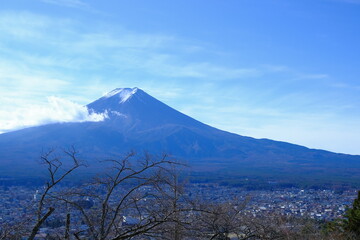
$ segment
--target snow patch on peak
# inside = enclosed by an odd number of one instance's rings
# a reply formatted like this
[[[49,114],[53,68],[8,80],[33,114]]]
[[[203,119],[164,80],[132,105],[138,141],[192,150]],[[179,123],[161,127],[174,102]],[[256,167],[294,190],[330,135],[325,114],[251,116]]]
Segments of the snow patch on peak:
[[[119,117],[127,118],[127,115],[121,113],[117,111],[109,111],[112,112],[110,113]]]
[[[119,103],[123,103],[127,101],[130,97],[136,93],[138,89],[139,88],[135,87],[133,88],[118,88],[113,90],[105,95],[104,96],[105,98],[109,98],[113,96],[118,95],[120,99]]]
[[[131,96],[137,92],[138,88],[132,88],[134,89],[126,88],[128,89],[123,89],[120,93],[119,91],[120,103],[123,103],[128,100]]]

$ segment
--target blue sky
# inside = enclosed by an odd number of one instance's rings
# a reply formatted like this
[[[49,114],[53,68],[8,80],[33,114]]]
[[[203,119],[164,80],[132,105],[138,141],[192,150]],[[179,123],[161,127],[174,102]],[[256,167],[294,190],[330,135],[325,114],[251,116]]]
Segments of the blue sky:
[[[59,121],[74,121],[101,120],[101,116],[86,116],[83,106],[117,87],[139,87],[163,102],[203,122],[225,130],[248,136],[286,141],[310,147],[360,155],[360,0],[303,0],[299,1],[279,0],[175,0],[171,1],[143,0],[119,1],[43,0],[1,1],[0,10],[0,133],[29,126]]]

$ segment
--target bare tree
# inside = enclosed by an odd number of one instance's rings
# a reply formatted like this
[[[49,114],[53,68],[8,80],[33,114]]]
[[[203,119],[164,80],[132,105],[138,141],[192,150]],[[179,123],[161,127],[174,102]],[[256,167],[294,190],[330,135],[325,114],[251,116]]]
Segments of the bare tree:
[[[65,165],[62,158],[56,155],[53,149],[41,155],[41,162],[47,167],[48,179],[36,204],[34,217],[29,217],[16,226],[2,227],[0,233],[0,239],[17,239],[27,235],[29,240],[35,239],[41,227],[53,216],[58,219],[66,214],[63,233],[54,233],[54,239],[118,239],[130,239],[157,232],[159,226],[178,218],[176,211],[176,205],[171,207],[170,190],[178,189],[178,185],[174,187],[169,169],[180,164],[168,159],[166,154],[157,159],[147,154],[137,159],[135,154],[131,153],[120,159],[103,160],[101,166],[107,165],[108,171],[96,177],[91,181],[79,187],[66,188],[62,187],[57,188],[64,180],[69,175],[84,164],[78,160],[77,151],[73,148],[64,152],[71,160],[71,165]]]
[[[156,185],[156,189],[159,193],[159,205],[161,205],[161,211],[172,213],[168,214],[167,221],[143,235],[157,239],[172,240],[176,240],[185,239],[188,235],[195,219],[191,217],[192,213],[196,210],[192,200],[185,194],[185,181],[179,182],[179,165],[174,165],[164,170],[162,181],[159,181]]]
[[[230,236],[235,237],[239,237],[236,239],[242,239],[245,234],[244,229],[244,224],[241,217],[241,212],[245,206],[246,202],[228,201],[229,202],[217,203],[211,203],[209,202],[200,204],[197,208],[196,214],[194,216],[196,219],[195,223],[192,227],[194,235],[199,239],[230,239]]]
[[[46,184],[43,192],[38,203],[38,205],[36,221],[29,237],[28,240],[33,240],[41,227],[49,216],[55,211],[55,207],[50,204],[47,211],[44,211],[44,206],[46,205],[48,198],[52,195],[52,190],[70,174],[79,167],[83,165],[77,158],[77,152],[73,146],[68,150],[64,150],[65,155],[70,158],[71,162],[72,162],[70,166],[66,168],[63,167],[63,160],[56,156],[54,156],[54,149],[48,151],[41,156],[42,165],[43,164],[47,167],[47,171],[49,179]]]
[[[6,222],[2,222],[0,225],[0,239],[3,240],[15,240],[20,239],[28,233],[27,229],[27,225],[32,223],[31,219],[27,218],[25,219],[19,219],[17,222],[16,220],[16,224],[11,224]]]
[[[81,234],[86,232],[89,238],[101,240],[108,239],[118,240],[123,239],[130,239],[140,235],[146,234],[154,230],[160,225],[170,221],[176,213],[174,209],[165,204],[165,194],[170,183],[167,179],[168,178],[167,169],[171,166],[177,165],[175,161],[168,160],[168,155],[163,155],[160,159],[155,159],[147,153],[143,158],[135,160],[135,153],[131,153],[119,160],[113,159],[104,161],[111,164],[108,171],[101,176],[96,177],[91,183],[85,185],[80,188],[75,188],[70,191],[51,196],[56,200],[61,201],[71,206],[74,210],[73,214],[80,215],[82,222],[88,227],[85,231],[81,229],[73,234],[77,239],[81,239]],[[94,203],[92,207],[87,207],[80,203],[85,199]]]

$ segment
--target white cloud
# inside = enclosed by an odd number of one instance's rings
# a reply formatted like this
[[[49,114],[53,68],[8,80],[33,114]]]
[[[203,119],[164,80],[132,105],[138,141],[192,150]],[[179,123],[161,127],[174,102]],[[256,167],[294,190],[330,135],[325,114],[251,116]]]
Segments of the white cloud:
[[[360,132],[359,129],[352,127],[358,123],[347,119],[332,120],[332,118],[326,118],[322,116],[301,116],[298,118],[288,118],[286,119],[269,121],[256,128],[251,127],[242,129],[241,134],[259,138],[267,138],[302,145],[311,148],[322,149],[330,151],[351,154],[360,154],[359,150],[360,146],[358,142]],[[240,132],[233,128],[233,132]]]
[[[276,65],[268,64],[264,64],[263,66],[264,70],[271,72],[283,72],[290,71],[289,67],[284,65]]]
[[[46,3],[53,4],[61,6],[76,8],[88,8],[89,6],[85,2],[78,0],[42,0],[42,2]]]
[[[74,70],[82,70],[86,69],[99,70],[107,68],[114,68],[120,71],[137,72],[142,71],[153,76],[173,78],[193,78],[205,80],[218,80],[257,77],[261,75],[260,70],[255,68],[229,67],[214,62],[198,61],[185,61],[188,56],[192,57],[196,54],[203,54],[207,52],[205,49],[197,48],[197,52],[180,50],[189,46],[193,47],[193,42],[177,38],[171,35],[135,33],[119,26],[115,29],[106,27],[104,32],[101,26],[81,31],[78,30],[80,23],[68,19],[54,18],[27,12],[4,12],[0,15],[0,30],[4,32],[5,37],[15,38],[22,45],[27,44],[28,48],[25,52],[15,48],[1,47],[0,39],[0,51],[9,56],[13,56],[16,60],[5,58],[8,62],[13,61],[14,63],[23,62],[31,66],[46,68],[64,68]],[[38,42],[45,43],[38,47]],[[69,1],[59,1],[63,3]],[[46,0],[52,2],[56,1]]]
[[[211,114],[212,110],[212,106],[203,106],[203,108],[190,109],[192,112],[192,116],[196,118],[197,114],[205,119],[198,119],[204,122],[223,130],[239,134],[245,136],[249,136],[257,138],[265,138],[297,144],[311,148],[322,149],[335,152],[339,152],[349,154],[360,154],[360,144],[358,140],[360,132],[356,127],[357,121],[346,118],[346,116],[340,117],[335,114],[329,113],[315,113],[311,114],[297,113],[290,115],[277,109],[249,109],[236,107],[225,109],[218,115]]]
[[[301,79],[315,79],[313,80],[320,79],[325,79],[329,77],[327,74],[308,74],[300,76]]]
[[[160,54],[156,54],[146,60],[141,64],[139,64],[139,67],[152,74],[167,77],[172,77],[176,78],[180,77],[185,78],[191,78],[211,80],[217,80],[240,79],[249,78],[261,76],[262,72],[255,68],[231,68],[223,66],[208,62],[197,62],[183,63],[175,57],[170,55]]]
[[[30,12],[24,11],[19,12],[7,11],[1,11],[0,18],[0,30],[2,33],[4,40],[8,37],[18,40],[22,40],[26,42],[32,42],[36,44],[37,42],[50,34],[55,34],[57,29],[61,29],[74,23],[66,19],[57,19],[49,17],[42,15],[34,14]]]
[[[95,113],[89,113],[87,107],[78,104],[65,99],[60,98],[52,96],[48,98],[48,103],[42,106],[36,105],[28,105],[21,108],[17,108],[12,111],[0,111],[0,133],[6,132],[33,126],[43,125],[51,123],[74,122],[84,122],[88,121],[95,122],[102,121],[108,117],[106,113],[99,114]]]

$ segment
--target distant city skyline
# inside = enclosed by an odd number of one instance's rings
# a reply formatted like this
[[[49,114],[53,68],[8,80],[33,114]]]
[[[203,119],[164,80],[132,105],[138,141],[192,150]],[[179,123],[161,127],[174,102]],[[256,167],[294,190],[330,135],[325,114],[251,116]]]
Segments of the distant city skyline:
[[[360,0],[308,0],[298,1],[276,0],[237,0],[221,1],[209,0],[153,1],[139,0],[131,1],[31,0],[3,1],[0,7],[0,133],[31,126],[60,121],[97,121],[101,119],[88,115],[84,106],[116,88],[137,87],[170,106],[202,122],[224,130],[247,136],[285,141],[313,148],[360,155]]]

